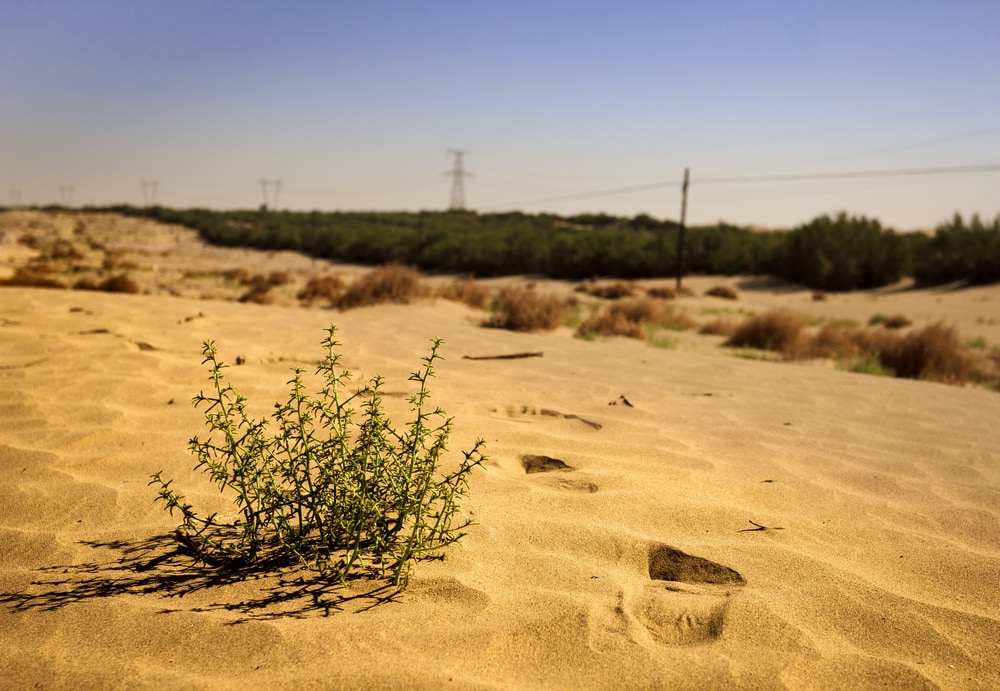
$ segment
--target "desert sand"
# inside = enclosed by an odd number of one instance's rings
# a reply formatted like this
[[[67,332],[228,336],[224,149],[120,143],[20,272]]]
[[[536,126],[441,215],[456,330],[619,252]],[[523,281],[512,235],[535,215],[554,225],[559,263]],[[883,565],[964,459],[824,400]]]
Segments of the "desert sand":
[[[0,688],[341,688],[680,689],[999,688],[1000,679],[1000,394],[983,388],[855,374],[818,362],[790,363],[735,357],[717,338],[684,331],[668,349],[621,337],[582,341],[570,329],[524,334],[482,327],[485,312],[439,298],[341,311],[297,306],[292,295],[271,305],[236,303],[235,289],[207,276],[214,269],[337,271],[349,278],[363,271],[293,255],[204,247],[190,231],[108,216],[87,216],[86,233],[119,251],[145,292],[135,295],[0,285]],[[217,583],[187,555],[168,556],[177,522],[155,503],[149,475],[163,469],[195,504],[212,506],[219,493],[194,467],[186,442],[205,427],[190,398],[208,383],[200,344],[215,340],[232,381],[264,416],[285,395],[292,366],[315,369],[324,328],[337,324],[345,362],[359,384],[381,373],[390,410],[402,422],[413,383],[406,381],[436,336],[445,340],[431,395],[455,419],[450,459],[482,436],[490,460],[474,473],[463,508],[477,522],[444,561],[419,562],[406,591],[318,583],[302,570]],[[694,296],[676,300],[699,318],[785,306],[807,314],[866,322],[874,313],[905,314],[919,324],[946,317],[966,337],[1000,345],[1000,286],[960,290],[888,290],[836,295],[815,303],[808,290],[753,278],[691,277]],[[0,215],[0,278],[33,255],[17,238],[25,229],[72,238],[80,218],[24,212]],[[721,281],[741,290],[738,302],[704,297],[703,290]],[[537,351],[543,356],[518,360],[468,358]],[[536,280],[536,290],[571,291],[570,285]]]

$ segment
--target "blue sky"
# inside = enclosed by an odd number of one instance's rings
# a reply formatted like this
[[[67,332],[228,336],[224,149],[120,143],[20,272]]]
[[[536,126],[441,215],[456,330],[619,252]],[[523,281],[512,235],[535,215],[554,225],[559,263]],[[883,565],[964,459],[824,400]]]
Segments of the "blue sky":
[[[1000,210],[1000,172],[793,182],[711,183],[721,177],[1000,164],[1000,2],[993,0],[824,2],[790,1],[615,2],[555,1],[272,2],[211,0],[1,0],[0,5],[0,203],[60,203],[64,186],[73,188],[73,204],[143,203],[141,180],[157,181],[157,202],[178,207],[256,208],[262,201],[261,179],[281,179],[280,208],[332,210],[446,209],[451,191],[449,147],[465,149],[467,208],[678,217],[683,169],[692,168],[687,221],[790,226],[839,210],[868,215],[899,229],[932,227],[957,212],[994,217]],[[665,185],[641,192],[602,195],[605,191],[660,182]]]

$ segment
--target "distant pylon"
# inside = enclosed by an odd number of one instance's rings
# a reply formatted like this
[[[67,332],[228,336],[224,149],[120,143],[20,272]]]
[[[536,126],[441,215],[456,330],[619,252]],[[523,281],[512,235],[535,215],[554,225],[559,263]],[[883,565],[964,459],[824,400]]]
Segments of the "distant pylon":
[[[452,170],[444,174],[452,176],[452,187],[450,204],[449,208],[453,210],[462,210],[465,208],[464,185],[464,178],[472,175],[464,170],[463,161],[463,156],[466,150],[450,149],[446,150],[455,156]]]
[[[61,185],[59,191],[63,206],[70,207],[73,203],[73,199],[74,187],[71,185]]]
[[[158,186],[158,181],[151,181],[143,180],[140,182],[142,190],[144,205],[146,206],[155,205],[156,203],[157,190]]]
[[[282,182],[281,178],[272,180],[260,179],[263,196],[263,210],[277,210],[278,199]],[[273,187],[273,197],[269,197],[268,190]]]

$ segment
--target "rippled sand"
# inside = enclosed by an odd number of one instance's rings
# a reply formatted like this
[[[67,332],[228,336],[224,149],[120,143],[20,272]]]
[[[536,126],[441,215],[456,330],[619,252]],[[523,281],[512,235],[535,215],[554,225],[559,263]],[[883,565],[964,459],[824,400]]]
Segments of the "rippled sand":
[[[443,300],[340,311],[186,298],[184,283],[171,280],[182,297],[0,287],[0,687],[75,688],[997,688],[1000,676],[1000,394],[982,389],[860,375],[817,364],[793,364],[734,358],[709,337],[681,333],[674,349],[659,349],[623,337],[587,342],[568,331],[523,335],[481,327],[483,313]],[[290,367],[314,368],[328,323],[338,323],[346,365],[362,380],[382,373],[390,412],[404,413],[413,371],[435,336],[446,340],[432,395],[455,419],[452,453],[484,436],[490,461],[475,474],[464,506],[478,522],[444,562],[420,562],[408,589],[390,602],[376,584],[340,588],[300,580],[300,573],[215,583],[184,556],[171,556],[174,521],[154,502],[148,476],[163,468],[196,504],[219,502],[214,488],[195,472],[186,442],[204,426],[189,400],[208,380],[199,355],[203,339],[215,339],[223,360],[245,362],[227,373],[262,414],[285,396]],[[689,308],[761,309],[777,304],[864,322],[876,311],[904,312],[917,321],[951,316],[968,339],[981,335],[994,344],[1000,289],[851,294],[814,304],[807,293],[745,283],[737,304],[689,297]],[[264,267],[310,260],[231,251]],[[506,360],[465,358],[538,351],[542,357]],[[699,294],[711,279],[691,279]],[[160,260],[184,263],[179,252]]]

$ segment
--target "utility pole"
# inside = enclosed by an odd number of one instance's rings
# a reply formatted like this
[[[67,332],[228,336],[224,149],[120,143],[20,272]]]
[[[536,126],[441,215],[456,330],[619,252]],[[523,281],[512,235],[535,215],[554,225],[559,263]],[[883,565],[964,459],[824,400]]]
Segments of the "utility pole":
[[[278,201],[282,180],[278,179],[269,180],[265,179],[260,179],[263,196],[263,210],[276,210],[278,205]],[[268,190],[273,187],[273,197],[269,197]],[[269,205],[269,199],[273,200]]]
[[[686,218],[687,196],[689,181],[689,168],[685,166],[682,188],[682,193],[681,208],[677,248],[676,252],[677,256],[676,289],[679,294],[682,289],[682,280],[684,272],[684,247]]]
[[[450,204],[449,208],[452,210],[462,210],[465,208],[464,187],[464,178],[472,175],[464,170],[463,161],[463,156],[467,150],[452,149],[450,148],[446,150],[455,156],[452,170],[444,174],[452,177],[452,186]]]
[[[142,190],[144,205],[148,207],[156,204],[156,198],[158,185],[158,181],[149,181],[143,180],[140,182]]]

